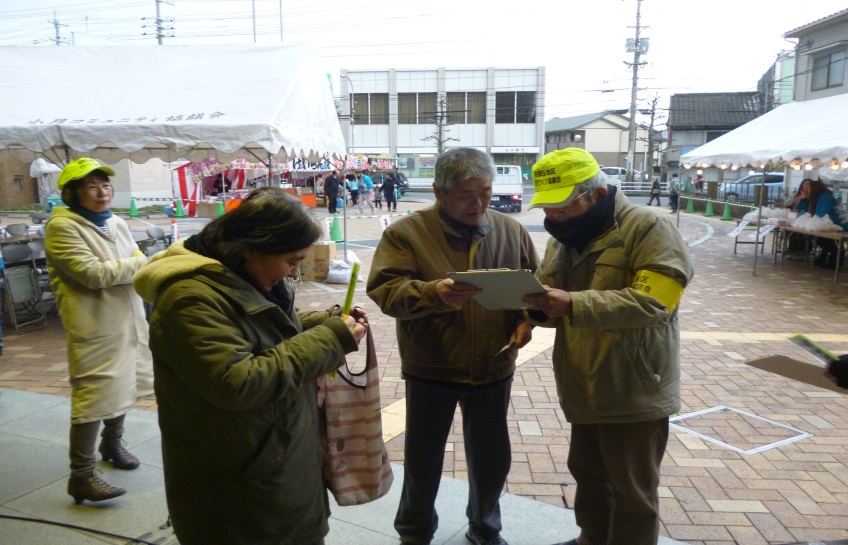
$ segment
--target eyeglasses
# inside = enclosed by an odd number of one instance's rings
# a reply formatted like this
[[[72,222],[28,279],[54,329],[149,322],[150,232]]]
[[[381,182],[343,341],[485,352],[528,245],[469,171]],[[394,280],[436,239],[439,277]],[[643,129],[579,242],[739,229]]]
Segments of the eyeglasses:
[[[565,206],[558,208],[561,210],[567,209],[573,207],[577,202],[579,200],[583,197],[589,193],[589,192],[590,191],[586,190],[573,199],[572,202]]]

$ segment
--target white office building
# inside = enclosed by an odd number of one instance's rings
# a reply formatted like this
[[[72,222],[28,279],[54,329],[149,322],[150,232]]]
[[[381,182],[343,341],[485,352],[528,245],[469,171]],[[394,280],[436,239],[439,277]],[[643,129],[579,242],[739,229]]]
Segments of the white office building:
[[[408,178],[412,186],[427,187],[432,183],[434,166],[439,151],[457,147],[472,147],[491,153],[497,164],[516,164],[527,174],[544,150],[544,68],[490,68],[477,69],[381,70],[342,70],[340,79],[341,121],[349,152],[354,155],[389,157]]]

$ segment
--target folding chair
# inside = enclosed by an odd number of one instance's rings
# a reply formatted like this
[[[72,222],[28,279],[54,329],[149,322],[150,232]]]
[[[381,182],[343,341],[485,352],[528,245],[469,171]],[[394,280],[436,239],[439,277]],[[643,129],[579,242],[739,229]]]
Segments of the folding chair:
[[[151,239],[139,240],[137,244],[139,248],[146,256],[150,257],[155,254],[166,249],[165,241],[152,238]]]
[[[6,236],[19,236],[28,234],[28,225],[24,223],[15,223],[6,225]]]
[[[42,291],[44,299],[53,303],[48,312],[52,312],[57,310],[55,299],[50,282],[48,269],[46,263],[46,256],[45,243],[44,239],[37,239],[27,242],[27,246],[31,249],[33,265],[39,286]]]
[[[13,327],[18,334],[46,327],[47,323],[42,291],[36,276],[31,250],[27,244],[12,244],[3,246],[1,251],[4,263],[3,276],[3,285],[5,309],[11,319]],[[38,324],[37,327],[28,328],[28,331],[22,331],[23,327]]]
[[[168,246],[173,242],[171,235],[165,233],[163,229],[157,226],[152,226],[147,229],[148,238],[159,240],[162,241],[166,248]]]

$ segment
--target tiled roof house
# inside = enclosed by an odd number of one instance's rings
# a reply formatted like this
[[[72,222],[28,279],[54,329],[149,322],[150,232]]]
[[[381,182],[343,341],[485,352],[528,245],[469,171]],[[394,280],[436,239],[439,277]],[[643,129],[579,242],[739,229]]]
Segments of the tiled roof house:
[[[563,118],[554,118],[545,122],[545,153],[558,149],[573,147],[579,147],[591,152],[599,163],[606,166],[624,166],[628,147],[628,137],[629,117],[613,110]],[[647,128],[639,125],[637,129],[636,161],[635,167],[638,171],[644,168]]]
[[[677,94],[671,96],[667,126],[669,138],[669,143],[666,153],[666,161],[670,172],[679,172],[679,161],[681,155],[717,138],[722,135],[754,119],[763,113],[759,92],[731,92],[729,93],[699,93]],[[722,177],[717,169],[711,168],[704,171],[706,181],[717,181]],[[735,175],[729,175],[724,179],[734,179]]]

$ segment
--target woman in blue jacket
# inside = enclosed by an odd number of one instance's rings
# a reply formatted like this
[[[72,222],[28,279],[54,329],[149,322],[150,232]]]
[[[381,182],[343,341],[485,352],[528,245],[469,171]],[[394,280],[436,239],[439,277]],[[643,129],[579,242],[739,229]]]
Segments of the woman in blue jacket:
[[[842,227],[842,229],[848,230],[848,214],[830,190],[821,181],[805,180],[799,190],[801,194],[807,193],[794,208],[799,214],[809,213],[818,217],[829,217],[833,223]],[[822,249],[822,254],[816,259],[816,264],[822,267],[831,269],[835,268],[838,248],[836,242],[828,239],[818,239]]]

